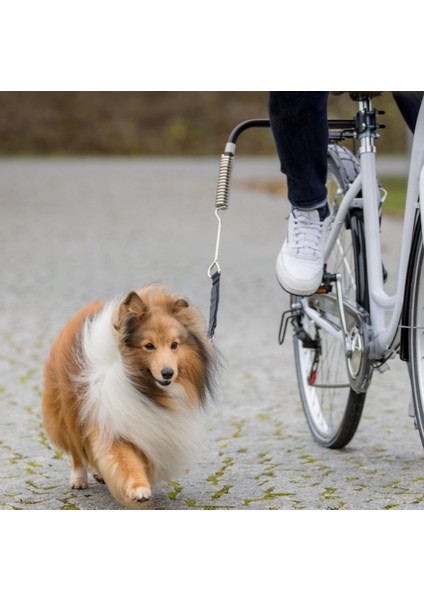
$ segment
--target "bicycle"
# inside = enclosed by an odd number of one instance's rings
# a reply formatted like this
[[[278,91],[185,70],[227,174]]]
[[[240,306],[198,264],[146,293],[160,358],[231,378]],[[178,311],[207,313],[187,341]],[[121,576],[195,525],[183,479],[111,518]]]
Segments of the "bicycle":
[[[411,383],[415,421],[424,446],[424,253],[422,229],[424,214],[424,102],[419,113],[411,152],[400,256],[395,295],[389,296],[383,288],[387,273],[382,262],[380,234],[381,207],[385,192],[378,183],[376,168],[376,143],[380,112],[372,107],[373,99],[379,92],[348,93],[359,104],[355,117],[350,120],[329,120],[330,142],[328,148],[328,194],[331,213],[330,231],[325,246],[325,265],[322,284],[314,295],[306,297],[290,296],[290,309],[283,313],[278,337],[280,344],[284,342],[289,322],[292,328],[296,374],[305,417],[313,437],[320,445],[335,449],[343,448],[353,439],[360,421],[366,396],[375,369],[382,370],[387,360],[397,355],[408,364]],[[242,132],[253,127],[270,127],[268,119],[252,119],[238,124],[230,134],[220,163],[215,213],[219,222],[215,259],[207,273],[215,280],[219,273],[218,252],[221,227],[219,211],[228,208],[230,181],[237,140]],[[355,153],[346,146],[345,140],[354,139],[359,145],[359,152]]]

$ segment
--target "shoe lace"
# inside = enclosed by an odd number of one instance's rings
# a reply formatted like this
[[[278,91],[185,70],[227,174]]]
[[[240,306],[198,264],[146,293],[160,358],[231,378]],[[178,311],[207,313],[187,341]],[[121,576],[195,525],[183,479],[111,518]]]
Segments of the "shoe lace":
[[[292,246],[295,253],[305,258],[314,259],[320,251],[321,241],[323,230],[323,222],[319,221],[315,221],[310,218],[307,213],[300,211],[293,215]]]

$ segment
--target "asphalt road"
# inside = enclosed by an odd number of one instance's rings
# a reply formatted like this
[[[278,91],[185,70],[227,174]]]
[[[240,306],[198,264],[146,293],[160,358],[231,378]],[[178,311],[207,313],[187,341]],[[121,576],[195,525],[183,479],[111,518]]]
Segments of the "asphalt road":
[[[105,487],[91,478],[88,490],[78,491],[68,488],[69,459],[51,447],[43,431],[40,416],[43,362],[59,329],[79,307],[99,297],[102,301],[154,281],[162,281],[189,298],[207,316],[210,285],[206,272],[214,253],[216,222],[213,212],[219,159],[4,159],[0,161],[1,292],[0,297],[0,509],[120,509]],[[159,484],[145,509],[262,509],[420,509],[424,507],[424,451],[407,409],[412,396],[405,364],[391,360],[390,371],[374,377],[357,434],[347,448],[338,452],[321,448],[312,439],[303,416],[296,384],[291,344],[280,347],[276,341],[281,312],[288,307],[287,297],[275,281],[274,262],[285,234],[288,201],[250,186],[251,182],[279,176],[276,160],[236,159],[230,210],[224,214],[220,260],[222,271],[222,287],[216,344],[227,360],[221,378],[218,402],[210,407],[205,442],[189,471],[177,481]],[[386,216],[383,225],[383,253],[390,277],[397,265],[401,222]]]

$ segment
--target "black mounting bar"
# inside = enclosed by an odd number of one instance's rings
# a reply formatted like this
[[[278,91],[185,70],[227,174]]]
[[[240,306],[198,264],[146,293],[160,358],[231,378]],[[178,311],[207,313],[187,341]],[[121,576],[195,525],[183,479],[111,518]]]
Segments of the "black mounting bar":
[[[270,128],[270,123],[269,119],[262,118],[260,119],[252,119],[246,120],[238,124],[231,132],[228,138],[228,143],[236,143],[241,133],[250,128]],[[329,130],[356,131],[356,123],[354,119],[330,119],[328,123]]]

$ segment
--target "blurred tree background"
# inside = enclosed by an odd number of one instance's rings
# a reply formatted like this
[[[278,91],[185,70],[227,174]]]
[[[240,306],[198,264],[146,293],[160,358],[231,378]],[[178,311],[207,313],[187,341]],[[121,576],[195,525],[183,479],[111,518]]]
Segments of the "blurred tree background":
[[[222,152],[229,133],[237,123],[249,118],[267,117],[267,92],[74,92],[0,92],[0,155],[7,155],[192,155],[218,155]],[[409,145],[409,137],[391,94],[385,93],[374,101],[375,108],[387,111],[381,120],[388,128],[381,131],[380,152],[402,154]],[[238,144],[238,153],[263,155],[275,153],[272,137],[268,130],[251,130]],[[344,95],[330,97],[329,115],[333,117],[351,117],[357,106]]]

